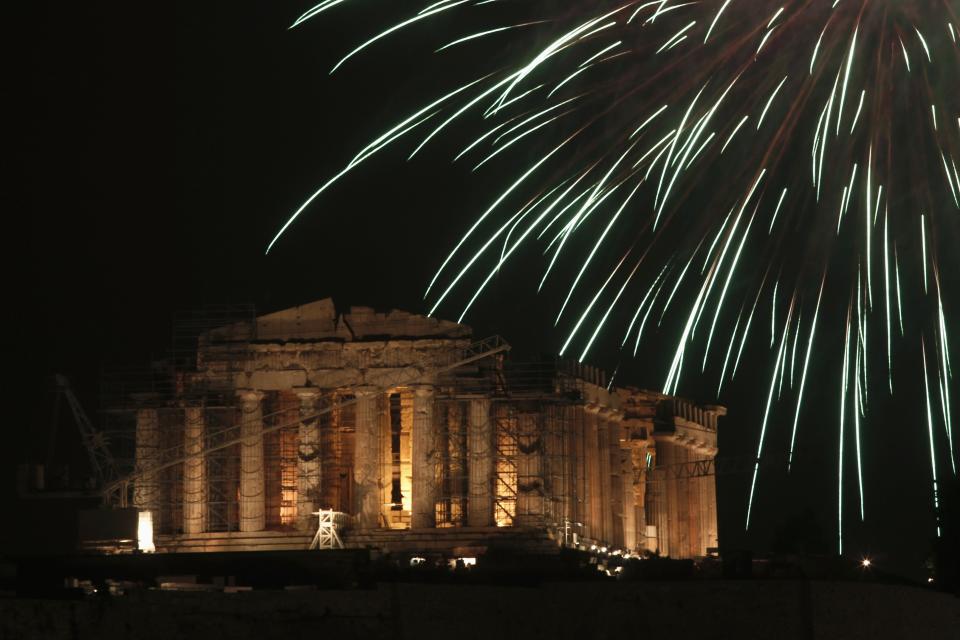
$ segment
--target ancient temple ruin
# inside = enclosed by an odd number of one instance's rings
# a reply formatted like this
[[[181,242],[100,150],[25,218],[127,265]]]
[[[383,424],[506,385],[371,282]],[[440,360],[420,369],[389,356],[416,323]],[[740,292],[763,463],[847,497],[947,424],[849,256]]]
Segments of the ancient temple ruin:
[[[718,546],[715,476],[708,467],[717,453],[717,421],[726,411],[653,392],[608,385],[602,371],[553,359],[515,359],[502,339],[475,341],[468,326],[397,311],[382,314],[361,306],[339,315],[329,299],[274,313],[237,320],[199,332],[179,365],[161,374],[168,383],[125,393],[112,409],[112,419],[136,433],[132,474],[110,488],[114,500],[151,512],[158,552],[282,549],[307,549],[316,531],[318,510],[335,511],[343,545],[395,551],[481,554],[493,544],[509,544],[542,552],[569,546],[629,554],[652,552],[676,558],[704,557]]]

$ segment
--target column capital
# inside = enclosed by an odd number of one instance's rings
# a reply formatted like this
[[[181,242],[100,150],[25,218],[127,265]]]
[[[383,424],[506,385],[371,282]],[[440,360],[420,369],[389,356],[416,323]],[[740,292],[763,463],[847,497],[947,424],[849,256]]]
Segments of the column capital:
[[[599,412],[602,417],[608,420],[615,421],[620,421],[624,419],[624,412],[620,410],[615,409],[608,407],[600,407]]]
[[[413,384],[407,386],[414,392],[415,396],[423,398],[435,395],[435,386],[431,384],[419,383]]]
[[[378,387],[374,385],[360,385],[349,388],[357,398],[374,396],[379,394],[382,390]]]
[[[236,389],[236,394],[241,401],[245,404],[257,404],[264,398],[265,394],[263,391],[247,388]]]
[[[302,403],[313,403],[321,394],[321,388],[309,386],[296,386],[292,388],[292,392],[299,398]]]

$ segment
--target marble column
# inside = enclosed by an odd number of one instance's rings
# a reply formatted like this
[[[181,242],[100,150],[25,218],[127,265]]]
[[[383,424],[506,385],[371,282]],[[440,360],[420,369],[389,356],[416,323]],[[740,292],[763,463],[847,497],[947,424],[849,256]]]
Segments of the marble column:
[[[602,541],[602,498],[600,464],[599,429],[599,406],[594,405],[586,407],[584,431],[584,449],[586,465],[585,497],[588,504],[585,535],[597,542]]]
[[[599,475],[600,483],[601,533],[599,537],[608,545],[614,545],[614,503],[611,479],[612,473],[611,456],[612,452],[611,443],[613,439],[611,436],[613,411],[604,408],[598,416]]]
[[[321,481],[322,475],[321,460],[322,450],[321,446],[320,417],[316,416],[318,401],[321,395],[319,389],[312,387],[295,387],[294,391],[300,400],[299,413],[297,463],[297,527],[301,532],[315,529],[316,518],[313,514],[318,508],[321,492]]]
[[[377,417],[378,457],[378,493],[379,517],[384,526],[390,528],[399,527],[400,523],[396,519],[397,513],[393,509],[395,503],[393,491],[395,472],[400,470],[395,468],[395,453],[393,447],[393,409],[392,394],[388,391],[379,393],[376,407]]]
[[[543,447],[544,441],[540,423],[541,415],[537,413],[524,412],[517,414],[517,426],[518,450],[516,455],[517,473],[517,504],[514,525],[535,527],[543,524]]]
[[[571,434],[572,443],[571,470],[571,481],[572,521],[579,524],[572,524],[578,533],[578,537],[588,536],[587,530],[588,504],[586,489],[587,466],[585,448],[585,438],[586,410],[580,406],[576,406],[570,409],[573,416]]]
[[[412,437],[412,452],[413,468],[411,529],[434,528],[437,496],[436,471],[438,460],[436,429],[434,422],[434,387],[430,385],[414,385],[414,419]]]
[[[354,482],[355,505],[358,526],[363,529],[377,528],[379,522],[381,503],[380,490],[379,441],[380,421],[379,410],[379,390],[372,386],[362,386],[353,389],[357,400],[356,407]]]
[[[719,547],[716,480],[715,473],[700,479],[702,484],[704,495],[704,516],[706,520],[704,528],[705,536],[705,546],[704,553],[706,553],[706,549]]]
[[[202,533],[205,529],[205,464],[203,454],[205,427],[205,418],[204,407],[184,407],[184,454],[190,457],[184,462],[183,473],[183,533],[188,534]]]
[[[635,546],[640,550],[655,550],[655,541],[648,540],[647,526],[652,523],[651,511],[648,507],[648,489],[647,454],[649,450],[647,443],[635,443],[631,445],[630,458],[631,478],[636,530]]]
[[[413,404],[415,395],[408,389],[400,393],[401,404],[400,459],[400,487],[402,502],[401,506],[404,513],[408,518],[412,510],[412,445],[411,441],[414,416]]]
[[[461,525],[465,523],[467,499],[469,494],[467,470],[467,455],[466,442],[467,430],[463,402],[450,402],[445,405],[446,412],[447,432],[446,446],[447,452],[444,473],[446,509],[447,523]]]
[[[470,400],[468,420],[468,465],[469,489],[467,525],[473,527],[482,527],[493,526],[493,469],[494,455],[492,439],[493,433],[490,412],[490,401],[486,399]]]
[[[679,540],[677,519],[679,494],[677,481],[674,476],[675,472],[675,465],[678,464],[677,448],[670,440],[657,441],[657,476],[660,481],[659,495],[662,499],[659,504],[658,521],[657,525],[658,547],[662,556],[680,557]]]
[[[615,410],[610,417],[610,458],[611,470],[610,479],[611,485],[613,528],[614,533],[612,543],[618,548],[624,547],[626,538],[625,531],[625,507],[627,500],[624,490],[624,462],[625,454],[622,448],[625,435],[625,430],[623,424],[623,413]]]
[[[676,489],[676,510],[673,520],[674,524],[676,548],[674,552],[677,557],[689,558],[695,555],[692,551],[699,541],[692,512],[691,479],[681,473],[679,478],[676,470],[667,476],[673,476]],[[679,444],[675,444],[675,464],[679,465],[678,470],[684,471],[691,458],[689,449]]]
[[[265,504],[265,483],[262,400],[265,394],[258,390],[244,389],[237,392],[241,401],[241,456],[239,512],[240,532],[252,532],[264,530],[266,521]]]
[[[622,504],[623,544],[625,551],[634,551],[637,546],[637,530],[636,505],[634,489],[634,475],[632,461],[632,453],[628,442],[619,450],[620,458],[620,473]]]
[[[136,415],[135,448],[135,471],[139,473],[155,467],[160,462],[161,436],[159,413],[158,409],[145,407],[137,410]],[[150,474],[138,478],[134,483],[133,498],[133,506],[141,510],[150,510],[153,514],[153,520],[155,527],[160,521],[160,511],[161,496],[160,479],[157,474]],[[139,403],[148,399],[136,398]]]

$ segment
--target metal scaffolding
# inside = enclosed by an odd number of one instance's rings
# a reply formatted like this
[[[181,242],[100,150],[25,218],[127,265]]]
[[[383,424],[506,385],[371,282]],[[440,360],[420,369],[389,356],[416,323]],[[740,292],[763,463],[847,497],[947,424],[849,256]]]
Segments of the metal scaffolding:
[[[577,510],[578,500],[576,484],[571,479],[581,462],[574,446],[577,428],[583,421],[583,386],[587,380],[602,380],[601,374],[595,370],[553,359],[520,362],[500,361],[494,366],[446,381],[445,395],[438,397],[436,415],[437,448],[441,453],[436,472],[440,490],[437,506],[437,527],[466,527],[470,486],[469,467],[470,453],[468,441],[470,402],[480,398],[489,399],[490,407],[485,416],[490,437],[492,519],[490,523],[500,527],[546,528],[568,538],[571,530],[578,533],[582,516]]]
[[[312,533],[316,511],[354,515],[354,525],[363,530],[484,527],[544,530],[563,544],[601,543],[630,547],[646,533],[646,522],[661,524],[671,498],[656,487],[667,470],[637,477],[631,442],[653,447],[645,428],[625,429],[609,407],[605,375],[597,369],[552,358],[521,361],[505,357],[509,346],[497,337],[470,344],[450,339],[426,355],[410,342],[397,341],[374,348],[304,347],[305,358],[324,358],[317,370],[331,371],[332,388],[278,384],[258,391],[250,381],[261,369],[277,375],[304,370],[288,368],[282,349],[301,343],[258,339],[255,312],[243,306],[177,316],[172,356],[144,370],[104,376],[104,427],[122,447],[113,451],[122,476],[103,488],[107,502],[150,510],[159,536],[289,531],[298,535]],[[707,422],[709,412],[684,401],[644,397],[650,420],[669,426],[675,415],[691,422]],[[691,477],[710,473],[711,460],[677,459],[693,469]],[[689,535],[706,539],[710,512],[704,511]],[[337,382],[340,370],[363,371],[364,384]],[[647,513],[642,498],[644,482],[649,484]],[[709,490],[696,484],[697,496]],[[341,532],[351,525],[341,517]]]
[[[171,356],[142,370],[125,369],[106,372],[102,384],[103,426],[111,432],[123,435],[115,440],[128,442],[119,479],[104,487],[105,500],[113,505],[133,505],[154,512],[154,528],[159,535],[244,530],[244,498],[259,498],[263,505],[257,529],[279,531],[298,528],[298,461],[311,454],[320,457],[317,495],[311,496],[313,505],[323,510],[355,512],[356,397],[351,387],[319,390],[306,416],[294,389],[260,393],[254,398],[259,442],[256,460],[263,478],[259,485],[244,487],[247,401],[237,393],[257,344],[257,324],[251,307],[217,307],[208,316],[197,312],[177,315]],[[410,526],[409,481],[410,384],[424,376],[425,366],[410,366],[419,356],[414,350],[400,347],[375,362],[381,367],[395,366],[379,386],[387,395],[377,400],[378,411],[386,420],[386,447],[379,447],[379,468],[389,467],[394,480],[387,496],[389,513],[380,524],[401,529]],[[433,359],[428,366],[443,377],[464,366],[475,372],[475,363],[510,348],[500,338],[491,338]],[[316,426],[320,452],[306,455],[299,447],[298,429],[305,423]],[[348,358],[339,352],[328,366],[363,368],[371,365],[365,352],[357,351]],[[443,519],[460,525],[463,506],[461,502]],[[199,422],[192,443],[184,425]],[[462,474],[463,462],[453,462],[452,475]],[[452,448],[446,457],[450,477]],[[400,450],[407,450],[402,466]]]

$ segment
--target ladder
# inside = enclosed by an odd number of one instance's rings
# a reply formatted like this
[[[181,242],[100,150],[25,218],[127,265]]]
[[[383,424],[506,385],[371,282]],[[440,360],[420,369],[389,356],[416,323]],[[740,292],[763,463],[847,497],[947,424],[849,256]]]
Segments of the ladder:
[[[313,515],[318,515],[318,529],[313,539],[309,548],[321,550],[332,549],[340,549],[344,547],[343,543],[337,532],[338,530],[349,517],[347,514],[330,510],[321,510],[313,513]]]

